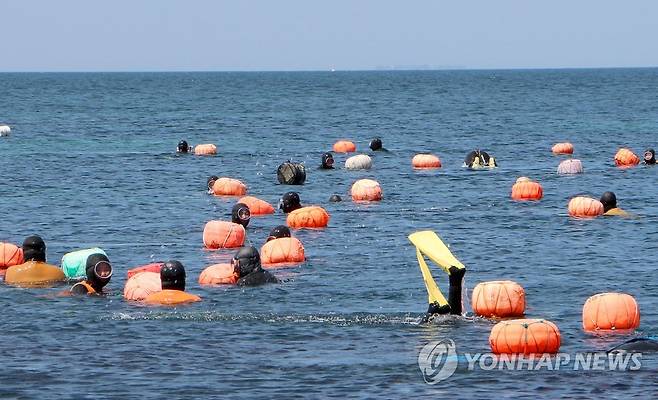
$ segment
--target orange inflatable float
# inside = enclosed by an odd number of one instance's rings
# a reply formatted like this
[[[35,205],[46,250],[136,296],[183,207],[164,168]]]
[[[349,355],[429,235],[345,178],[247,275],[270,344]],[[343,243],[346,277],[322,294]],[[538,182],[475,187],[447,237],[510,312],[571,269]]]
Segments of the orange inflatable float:
[[[162,290],[160,278],[160,274],[155,272],[141,272],[134,275],[126,281],[124,288],[124,298],[128,300],[135,300],[140,301],[152,294]]]
[[[564,143],[559,143],[555,144],[552,148],[552,153],[557,155],[560,154],[573,154],[574,150],[574,145],[568,142],[562,142]]]
[[[333,147],[333,151],[340,153],[354,152],[356,151],[356,147],[354,143],[350,141],[345,140],[341,140],[334,143]]]
[[[582,196],[578,196],[571,199],[568,204],[568,209],[569,215],[573,217],[584,218],[592,218],[598,216],[603,215],[604,211],[603,204],[598,200],[587,197]]]
[[[177,305],[201,301],[200,297],[186,292],[181,290],[166,289],[149,295],[143,300],[144,303],[152,305]]]
[[[305,252],[302,243],[297,239],[293,237],[284,237],[271,240],[264,244],[260,251],[260,255],[263,266],[271,268],[293,264],[300,263],[305,260]]]
[[[194,147],[194,154],[197,155],[213,155],[217,154],[217,149],[216,145],[212,144],[200,144]]]
[[[477,284],[473,290],[472,299],[472,308],[475,314],[489,318],[522,317],[525,311],[525,293],[523,288],[515,282],[511,281],[491,281]]]
[[[307,206],[295,210],[288,214],[286,222],[289,227],[298,229],[303,228],[323,228],[327,226],[330,218],[329,214],[322,208],[317,206]]]
[[[582,313],[583,323],[583,329],[589,332],[603,330],[627,330],[639,328],[640,323],[640,313],[638,305],[636,301],[632,296],[622,293],[602,293],[590,297],[584,304]]]
[[[199,284],[206,285],[234,284],[239,280],[239,275],[234,270],[233,264],[214,264],[204,269],[200,275],[198,280]]]
[[[274,207],[269,203],[265,201],[252,196],[246,196],[239,199],[236,203],[242,203],[246,205],[249,209],[251,216],[258,216],[270,214],[273,214],[275,211]]]
[[[640,158],[630,150],[626,148],[619,149],[614,158],[615,165],[619,167],[630,167],[638,165],[640,161]]]
[[[430,154],[416,154],[412,159],[412,166],[417,169],[428,169],[441,168],[442,165],[439,158],[437,156]]]
[[[244,243],[246,233],[244,228],[241,224],[225,221],[221,221],[211,220],[205,224],[203,235],[203,242],[205,247],[210,249],[229,248],[234,248],[241,247]]]
[[[519,177],[516,181],[512,188],[511,197],[514,200],[520,201],[533,200],[540,200],[543,196],[543,189],[541,185],[537,182],[533,181],[526,177]]]
[[[222,177],[215,181],[212,187],[212,191],[214,195],[219,196],[244,196],[247,191],[246,185],[239,180],[230,178]]]
[[[153,263],[133,268],[127,271],[127,279],[129,279],[135,275],[142,272],[154,272],[159,274],[162,267],[164,263],[162,262],[156,262],[158,263]]]
[[[540,319],[518,319],[514,320],[501,321],[494,326],[490,334],[489,341],[492,352],[496,354],[542,354],[546,353],[553,354],[558,352],[561,342],[561,337],[558,327],[552,322]]]
[[[5,269],[11,266],[18,265],[22,264],[24,261],[22,248],[19,247],[11,243],[4,242],[0,242],[0,269]]]
[[[380,186],[378,182],[374,180],[368,179],[362,179],[357,181],[352,185],[351,190],[352,199],[355,201],[378,201],[382,199],[382,191]]]

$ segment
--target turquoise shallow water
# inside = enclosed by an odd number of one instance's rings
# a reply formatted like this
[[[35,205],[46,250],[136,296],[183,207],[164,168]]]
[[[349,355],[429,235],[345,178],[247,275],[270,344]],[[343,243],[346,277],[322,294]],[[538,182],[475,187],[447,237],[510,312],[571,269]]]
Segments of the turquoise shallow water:
[[[491,322],[484,320],[451,320],[429,325],[419,323],[427,299],[408,234],[419,229],[435,229],[467,267],[466,288],[486,280],[513,279],[526,289],[528,316],[551,319],[561,328],[563,353],[604,350],[628,336],[594,338],[582,332],[580,311],[587,297],[603,291],[623,291],[636,296],[643,314],[639,333],[655,334],[658,323],[656,267],[658,210],[657,167],[615,168],[611,159],[619,146],[628,146],[639,154],[647,147],[658,147],[657,69],[621,70],[249,73],[0,74],[0,124],[11,124],[12,136],[0,139],[0,206],[3,211],[0,240],[20,243],[25,236],[38,232],[48,242],[48,261],[58,264],[64,252],[97,245],[106,250],[115,267],[110,297],[98,299],[57,298],[60,289],[26,290],[0,286],[4,343],[1,394],[18,397],[206,398],[211,397],[437,397],[479,398],[484,396],[591,397],[604,395],[646,398],[657,389],[658,356],[645,353],[640,371],[467,371],[461,367],[446,383],[426,385],[417,364],[418,351],[430,340],[452,338],[459,352],[487,352]],[[323,205],[332,216],[327,230],[294,232],[305,245],[308,261],[300,267],[276,272],[286,282],[259,288],[202,288],[195,282],[204,266],[229,259],[233,251],[204,251],[201,238],[205,221],[229,218],[233,201],[205,195],[205,178],[212,174],[242,179],[251,193],[275,204],[284,191],[298,189],[305,204]],[[121,297],[126,269],[170,257],[180,259],[188,269],[188,290],[203,297],[203,303],[177,309],[146,308],[125,302]],[[380,136],[389,152],[372,154],[374,165],[371,171],[316,170],[320,157],[337,139],[351,138],[364,153],[373,136]],[[569,198],[580,193],[598,197],[605,190],[616,191],[620,206],[641,216],[636,219],[573,220],[565,212]],[[570,177],[555,175],[560,158],[550,154],[551,144],[566,140],[573,142],[586,173]],[[366,206],[347,201],[350,184],[360,177],[376,178],[383,187],[384,201]],[[509,200],[510,187],[521,174],[541,181],[545,197],[540,203],[515,203]],[[276,166],[288,159],[307,163],[308,178],[305,186],[290,188],[276,183]],[[473,173],[460,167],[465,154],[477,146],[495,155],[501,168]],[[251,220],[247,239],[259,248],[272,227],[285,221],[283,213]],[[219,156],[207,158],[172,154],[181,137],[192,143],[217,143]],[[409,165],[412,155],[427,150],[440,156],[444,168],[431,172],[414,172]],[[342,194],[346,202],[328,203],[332,193]],[[447,287],[444,275],[435,273],[440,285]],[[339,167],[347,157],[336,155]]]

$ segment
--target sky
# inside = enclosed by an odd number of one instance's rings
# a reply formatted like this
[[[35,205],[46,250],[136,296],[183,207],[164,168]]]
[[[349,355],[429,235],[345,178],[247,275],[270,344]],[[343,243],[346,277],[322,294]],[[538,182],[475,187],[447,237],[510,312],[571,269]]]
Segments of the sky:
[[[0,0],[0,71],[144,71],[365,70],[388,68],[406,69],[460,67],[477,69],[502,68],[658,67],[658,1],[652,0],[551,0],[465,0],[443,1],[334,0],[328,1],[302,0],[56,0]]]

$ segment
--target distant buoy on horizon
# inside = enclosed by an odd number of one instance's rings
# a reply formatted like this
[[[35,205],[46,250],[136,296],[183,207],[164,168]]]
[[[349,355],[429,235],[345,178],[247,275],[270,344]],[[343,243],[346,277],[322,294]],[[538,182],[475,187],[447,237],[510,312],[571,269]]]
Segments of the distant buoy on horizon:
[[[11,132],[11,130],[9,126],[5,125],[0,125],[0,137],[5,136],[9,136]]]

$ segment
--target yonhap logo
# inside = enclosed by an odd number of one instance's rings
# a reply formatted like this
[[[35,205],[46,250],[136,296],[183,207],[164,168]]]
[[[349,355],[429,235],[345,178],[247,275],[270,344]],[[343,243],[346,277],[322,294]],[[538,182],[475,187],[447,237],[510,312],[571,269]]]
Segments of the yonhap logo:
[[[452,376],[458,367],[458,361],[455,342],[449,338],[448,340],[432,341],[426,344],[420,351],[418,355],[418,364],[426,383],[433,385],[438,383]]]

